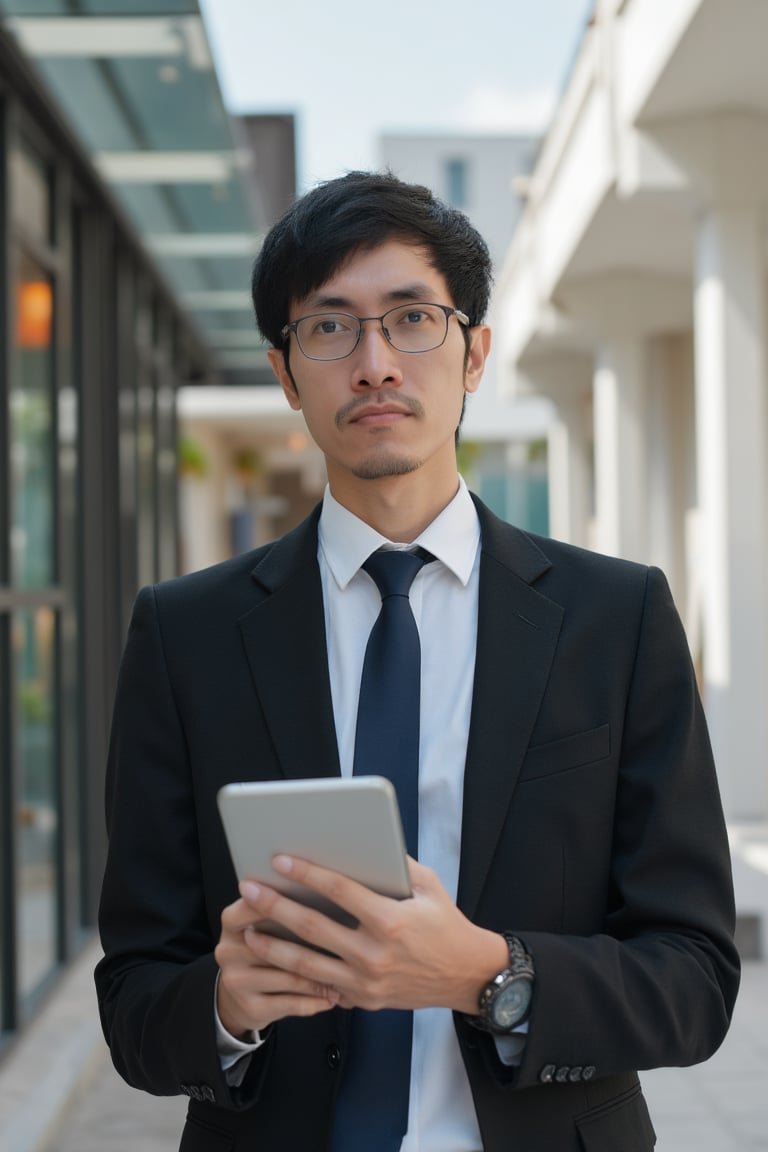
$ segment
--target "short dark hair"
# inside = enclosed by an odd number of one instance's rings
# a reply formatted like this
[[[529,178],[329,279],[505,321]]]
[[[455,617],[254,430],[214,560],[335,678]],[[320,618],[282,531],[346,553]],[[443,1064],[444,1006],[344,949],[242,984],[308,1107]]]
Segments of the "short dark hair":
[[[424,247],[435,269],[444,277],[454,304],[466,313],[472,326],[483,322],[487,310],[492,280],[491,260],[486,243],[464,213],[442,202],[425,186],[403,182],[390,172],[353,172],[323,183],[296,201],[267,235],[253,269],[252,294],[258,328],[273,347],[283,346],[282,329],[289,319],[290,302],[301,299],[328,281],[353,253],[371,250],[393,238],[401,238]]]

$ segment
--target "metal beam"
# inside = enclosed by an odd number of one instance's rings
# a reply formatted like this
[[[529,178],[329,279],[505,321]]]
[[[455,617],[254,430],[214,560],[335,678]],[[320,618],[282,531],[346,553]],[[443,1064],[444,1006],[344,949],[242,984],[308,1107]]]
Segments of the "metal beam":
[[[103,177],[113,183],[169,184],[190,183],[225,183],[250,159],[235,151],[132,151],[128,152],[101,152],[95,154],[94,160]]]
[[[49,58],[110,58],[185,57],[192,68],[210,71],[212,63],[204,26],[199,16],[190,15],[174,17],[16,17],[8,18],[5,23],[28,55]]]
[[[191,310],[250,311],[252,307],[252,303],[249,291],[245,288],[241,290],[227,290],[195,291],[183,294],[182,299],[184,306]]]
[[[260,233],[182,233],[147,234],[144,238],[147,245],[156,255],[188,258],[237,256],[254,257],[260,248],[263,238]]]

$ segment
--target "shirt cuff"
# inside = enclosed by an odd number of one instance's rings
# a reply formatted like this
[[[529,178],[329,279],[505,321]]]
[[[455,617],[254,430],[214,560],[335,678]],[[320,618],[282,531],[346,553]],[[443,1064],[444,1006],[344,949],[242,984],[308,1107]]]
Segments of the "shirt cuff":
[[[516,1067],[520,1065],[527,1040],[528,1028],[527,1020],[510,1034],[502,1036],[497,1035],[493,1037],[499,1059],[505,1066]]]
[[[224,1027],[220,1019],[217,1006],[217,994],[219,975],[217,974],[214,992],[214,1014],[217,1049],[222,1070],[227,1076],[227,1082],[233,1087],[239,1087],[250,1063],[246,1058],[253,1054],[267,1039],[267,1034],[252,1030],[244,1040],[232,1036]]]

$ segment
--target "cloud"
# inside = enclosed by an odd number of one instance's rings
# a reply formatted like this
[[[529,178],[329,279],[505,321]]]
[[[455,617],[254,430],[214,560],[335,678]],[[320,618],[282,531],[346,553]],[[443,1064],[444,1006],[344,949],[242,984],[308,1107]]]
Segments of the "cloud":
[[[541,134],[548,126],[557,103],[558,92],[555,86],[522,92],[501,85],[481,84],[471,89],[456,111],[455,122],[460,130],[476,132],[505,132]]]

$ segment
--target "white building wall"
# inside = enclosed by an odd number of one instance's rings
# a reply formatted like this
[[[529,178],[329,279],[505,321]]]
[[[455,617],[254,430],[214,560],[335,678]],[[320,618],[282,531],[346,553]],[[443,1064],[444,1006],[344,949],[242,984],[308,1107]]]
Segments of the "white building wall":
[[[380,162],[402,179],[427,185],[439,196],[465,212],[487,242],[495,268],[499,268],[519,219],[522,203],[520,196],[536,158],[540,142],[538,137],[481,135],[383,135],[380,140]],[[463,434],[467,440],[504,442],[545,438],[551,417],[551,406],[537,397],[518,398],[514,404],[499,395],[497,346],[501,321],[492,298],[489,319],[494,329],[493,345],[480,391],[468,398]],[[451,175],[452,165],[463,165],[465,196],[457,198]]]
[[[732,819],[757,820],[768,818],[768,335],[765,280],[768,273],[768,76],[763,48],[768,41],[768,5],[748,0],[596,0],[594,18],[531,177],[528,200],[502,266],[496,311],[508,320],[501,346],[501,387],[513,395],[535,391],[568,399],[552,438],[551,486],[570,476],[567,461],[585,457],[568,360],[581,364],[589,348],[594,366],[591,405],[582,397],[583,414],[593,410],[594,517],[589,525],[574,523],[574,513],[585,506],[553,492],[551,499],[570,538],[662,566],[669,575],[701,677],[727,813]],[[558,381],[536,369],[542,362],[560,366]]]
[[[534,164],[540,144],[539,136],[501,136],[437,134],[433,135],[415,134],[411,135],[383,135],[380,139],[380,155],[382,164],[404,180],[426,184],[439,196],[466,212],[486,240],[494,260],[501,258],[506,251],[519,218],[521,206],[519,191]],[[456,201],[451,195],[450,166],[455,160],[463,163],[466,175],[466,199]]]

